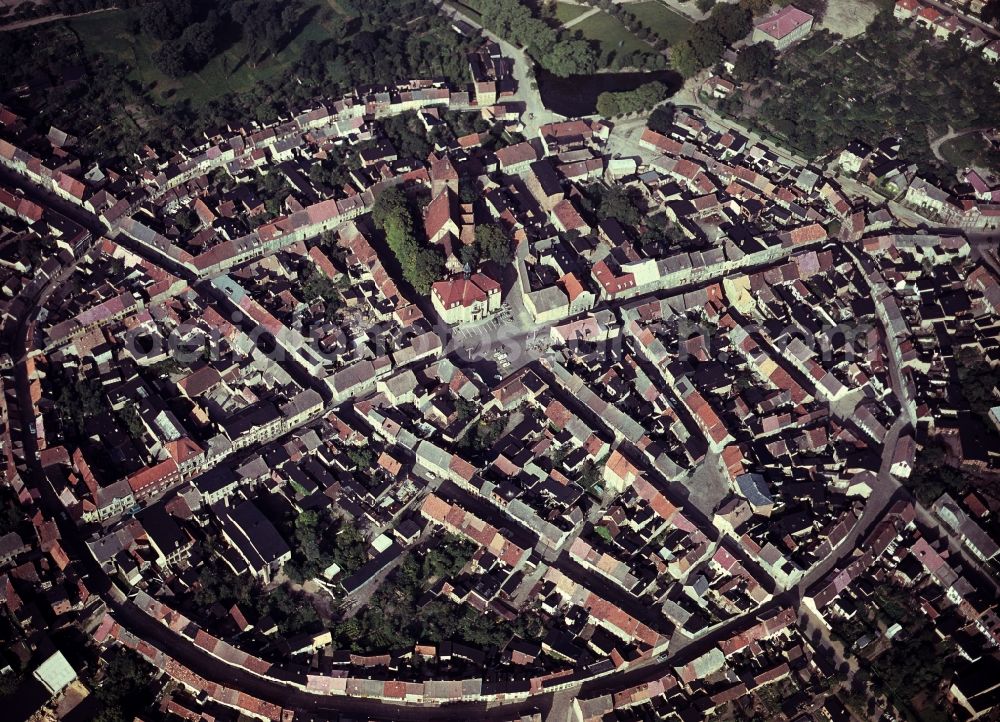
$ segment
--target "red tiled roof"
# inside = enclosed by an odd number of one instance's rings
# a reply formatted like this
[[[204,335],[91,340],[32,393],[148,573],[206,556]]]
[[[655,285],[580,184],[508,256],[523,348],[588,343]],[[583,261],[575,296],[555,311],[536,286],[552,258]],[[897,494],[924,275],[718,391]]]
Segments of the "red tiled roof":
[[[797,244],[819,241],[827,238],[827,234],[822,225],[815,223],[813,224],[793,229],[790,234],[792,243]]]
[[[929,6],[924,6],[917,15],[920,17],[931,22],[935,22],[942,14],[936,9]]]
[[[775,39],[782,39],[803,25],[813,20],[813,16],[793,6],[789,5],[772,15],[757,23],[756,28]]]
[[[431,161],[430,176],[432,180],[458,180],[458,173],[447,154],[439,158],[435,158]]]
[[[183,437],[177,440],[165,443],[165,448],[168,452],[172,460],[179,464],[181,464],[198,455],[204,452],[198,444],[188,437]]]
[[[584,291],[584,287],[573,273],[569,273],[561,278],[559,282],[571,303]]]
[[[466,280],[463,276],[444,281],[435,282],[432,287],[432,291],[439,299],[443,307],[447,309],[458,305],[469,307],[476,303],[485,303],[489,295],[500,291],[500,287],[497,282],[481,273],[476,273]]]
[[[587,226],[585,221],[576,209],[573,203],[568,199],[562,199],[554,206],[553,211],[560,223],[566,231],[578,230]]]
[[[425,210],[424,219],[425,232],[428,238],[433,238],[439,234],[450,220],[457,226],[460,218],[457,199],[448,187],[430,202]]]
[[[640,138],[640,141],[652,146],[664,153],[669,153],[676,154],[681,152],[683,145],[679,142],[650,129],[645,128]]]
[[[605,261],[601,260],[592,267],[592,273],[595,279],[605,290],[607,294],[612,296],[622,291],[635,287],[635,279],[634,274],[629,273],[618,276],[612,271]]]
[[[176,473],[178,469],[177,464],[172,458],[150,467],[145,468],[128,477],[128,483],[134,493],[139,494],[162,481],[172,475]]]
[[[527,142],[523,142],[497,150],[495,154],[500,163],[501,169],[522,163],[537,160],[538,158],[537,152],[531,144]]]

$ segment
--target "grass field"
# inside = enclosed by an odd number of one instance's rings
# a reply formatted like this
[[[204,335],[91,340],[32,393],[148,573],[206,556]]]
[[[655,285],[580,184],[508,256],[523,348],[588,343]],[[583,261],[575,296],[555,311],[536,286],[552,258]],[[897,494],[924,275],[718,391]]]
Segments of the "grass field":
[[[642,23],[648,27],[659,36],[665,39],[671,45],[683,40],[686,36],[692,24],[690,20],[669,8],[657,0],[646,0],[648,1],[626,5],[627,9],[636,15]]]
[[[179,79],[172,79],[160,72],[153,59],[157,48],[132,30],[137,10],[124,10],[77,17],[68,21],[68,26],[78,35],[87,54],[107,53],[115,56],[133,68],[132,76],[160,102],[169,103],[188,101],[193,105],[200,106],[229,92],[247,91],[258,83],[281,76],[301,55],[308,42],[337,36],[342,30],[341,18],[334,3],[316,0],[308,10],[308,21],[280,52],[259,62],[256,67],[250,67],[245,45],[239,40],[211,60],[198,72]]]
[[[645,53],[651,53],[650,46],[639,40],[617,19],[603,12],[599,12],[571,28],[569,32],[579,32],[586,38],[596,41],[600,44],[602,53],[606,57],[613,53],[621,55],[634,52]]]
[[[571,21],[590,10],[591,7],[563,2],[557,2],[555,15],[559,22],[564,24]]]
[[[941,144],[940,153],[948,162],[958,168],[963,168],[979,164],[985,165],[984,156],[988,147],[980,133],[969,133],[951,139]]]

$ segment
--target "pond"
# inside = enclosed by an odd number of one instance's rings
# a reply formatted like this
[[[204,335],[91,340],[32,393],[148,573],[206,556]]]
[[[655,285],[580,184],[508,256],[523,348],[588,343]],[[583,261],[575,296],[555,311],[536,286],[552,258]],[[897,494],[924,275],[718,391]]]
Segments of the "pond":
[[[601,73],[590,75],[576,75],[563,78],[556,76],[541,68],[536,68],[535,75],[543,102],[548,109],[559,114],[570,117],[589,115],[595,112],[597,99],[600,94],[607,91],[616,92],[632,90],[648,82],[659,81],[665,84],[668,88],[669,95],[673,95],[681,87],[683,80],[679,74],[670,70],[643,72]]]

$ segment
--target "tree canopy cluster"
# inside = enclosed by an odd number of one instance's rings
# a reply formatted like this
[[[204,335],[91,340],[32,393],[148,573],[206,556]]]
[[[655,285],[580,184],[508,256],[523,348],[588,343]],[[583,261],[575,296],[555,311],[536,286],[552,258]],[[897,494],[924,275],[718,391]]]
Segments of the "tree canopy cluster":
[[[104,676],[94,693],[98,704],[98,711],[93,718],[94,722],[127,722],[132,720],[146,708],[149,698],[148,686],[156,671],[153,667],[135,652],[115,645],[109,652],[105,658]]]
[[[742,83],[749,82],[768,76],[773,69],[778,56],[777,50],[773,44],[768,42],[760,42],[747,47],[741,50],[734,65],[733,74],[736,80]]]
[[[369,474],[374,461],[374,453],[368,445],[362,446],[353,446],[347,450],[346,455],[351,461],[355,469],[360,473]]]
[[[919,719],[929,722],[944,722],[951,718],[941,697],[941,682],[953,667],[950,659],[952,650],[951,643],[940,639],[935,632],[933,625],[923,620],[920,615],[913,615],[920,621],[917,629],[893,639],[893,645],[874,662],[872,669],[876,676],[873,681],[877,689],[881,688],[890,693],[894,703],[905,709],[912,710],[915,701],[919,699],[924,702],[919,711]]]
[[[584,188],[584,208],[592,213],[598,220],[613,219],[626,226],[637,227],[643,221],[643,212],[634,195],[630,190],[617,185],[608,186],[602,183],[594,183]]]
[[[970,52],[956,40],[943,43],[930,42],[925,31],[896,22],[889,11],[878,14],[865,34],[842,41],[823,30],[814,34],[783,54],[772,75],[722,104],[725,111],[751,119],[758,127],[810,158],[843,148],[855,138],[874,146],[889,136],[902,138],[902,156],[920,166],[922,176],[946,182],[953,177],[953,169],[942,164],[930,150],[930,140],[952,129],[991,127],[1000,124],[1000,93],[993,83],[997,71],[978,53]],[[1000,157],[991,158],[991,167],[1000,168]]]
[[[141,6],[139,25],[144,36],[162,44],[154,56],[158,66],[166,75],[176,78],[200,69],[233,39],[229,30],[237,27],[247,49],[250,63],[255,64],[263,55],[276,53],[286,42],[297,24],[302,12],[297,3],[280,0],[217,0],[206,2],[191,0],[153,0]]]
[[[672,126],[676,110],[675,106],[671,104],[663,104],[655,108],[647,120],[647,127],[661,134],[667,134]]]
[[[918,451],[913,470],[904,484],[922,504],[929,505],[945,492],[956,494],[961,493],[968,485],[964,474],[948,464],[945,449],[929,443]]]
[[[496,443],[506,426],[507,416],[498,416],[491,418],[482,418],[466,432],[465,436],[459,441],[459,446],[468,449],[474,454],[481,454],[488,450]]]
[[[474,269],[483,258],[502,266],[508,265],[513,259],[513,255],[510,241],[500,226],[491,223],[477,226],[475,232],[475,243],[463,247],[460,252],[462,262],[468,264]]]
[[[351,574],[363,565],[367,560],[365,539],[356,527],[334,518],[329,513],[307,510],[296,516],[292,523],[291,542],[293,549],[293,558],[285,567],[285,573],[292,579],[299,582],[319,576],[334,562],[339,566],[343,575]]]
[[[157,65],[164,74],[176,78],[201,68],[214,53],[219,24],[218,12],[213,8],[203,12],[204,6],[199,7],[191,0],[156,0],[140,7],[139,25],[144,36],[162,45],[154,55]]]
[[[596,103],[598,113],[606,117],[610,118],[648,111],[661,102],[668,96],[668,88],[658,80],[643,84],[632,91],[612,92],[604,92],[599,95]]]
[[[432,284],[444,276],[444,261],[442,255],[438,250],[421,246],[416,239],[414,226],[413,211],[404,192],[397,187],[384,189],[376,200],[372,213],[372,217],[376,227],[384,232],[387,245],[394,256],[406,281],[421,295],[428,295]]]
[[[10,487],[3,487],[0,491],[0,537],[11,532],[19,532],[23,531],[26,525],[26,517],[18,502],[17,498]]]
[[[303,594],[291,590],[285,585],[266,591],[258,580],[248,577],[239,577],[224,563],[213,557],[201,567],[194,590],[188,602],[189,609],[196,617],[204,620],[204,612],[217,602],[227,609],[237,603],[244,613],[249,613],[257,617],[270,616],[276,623],[282,635],[293,635],[319,627],[319,615]]]
[[[568,39],[561,37],[559,32],[544,21],[534,16],[529,8],[519,0],[487,0],[481,3],[482,19],[484,26],[498,34],[509,42],[526,48],[528,52],[543,68],[560,77],[572,75],[593,73],[596,69],[597,55],[589,42],[579,39]]]
[[[752,12],[741,5],[723,3],[715,6],[708,17],[696,23],[691,27],[688,37],[671,49],[671,61],[674,68],[686,77],[691,77],[701,70],[714,64],[718,61],[727,46],[746,36],[752,29]]]
[[[360,653],[370,653],[414,646],[416,642],[435,643],[446,641],[462,642],[493,654],[515,634],[522,637],[539,638],[544,631],[536,618],[526,615],[509,624],[490,614],[484,614],[467,605],[459,605],[441,596],[425,605],[420,602],[426,589],[438,579],[454,577],[471,558],[472,546],[450,535],[444,541],[408,554],[390,578],[377,589],[367,605],[355,615],[339,623],[333,630],[335,647],[347,649]]]
[[[300,292],[304,301],[309,304],[320,301],[324,304],[324,315],[327,320],[331,319],[339,308],[344,304],[336,283],[318,268],[312,267],[306,273],[300,285]]]
[[[99,382],[92,379],[78,378],[63,384],[54,379],[53,383],[58,385],[55,389],[56,406],[59,410],[60,418],[70,433],[85,434],[90,418],[108,412],[108,407]]]
[[[979,354],[968,352],[963,352],[958,355],[957,379],[963,396],[972,412],[982,416],[988,425],[988,415],[990,408],[998,404],[993,394],[993,390],[1000,386],[1000,370],[992,366]]]

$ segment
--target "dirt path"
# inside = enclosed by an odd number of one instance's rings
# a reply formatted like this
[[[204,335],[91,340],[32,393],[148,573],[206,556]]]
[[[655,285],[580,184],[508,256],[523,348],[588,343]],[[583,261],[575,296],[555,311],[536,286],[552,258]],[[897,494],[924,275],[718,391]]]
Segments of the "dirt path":
[[[118,10],[118,8],[102,8],[87,12],[66,14],[55,14],[37,18],[28,19],[1,26],[0,31],[6,31],[15,30],[62,20]]]
[[[940,151],[941,146],[946,142],[965,135],[976,132],[983,132],[990,129],[987,127],[970,128],[958,131],[955,131],[948,125],[948,132],[930,141],[930,148],[935,157],[940,161],[944,163],[949,163],[943,156]]]
[[[563,29],[568,29],[584,21],[601,11],[599,7],[594,7],[563,24]]]

